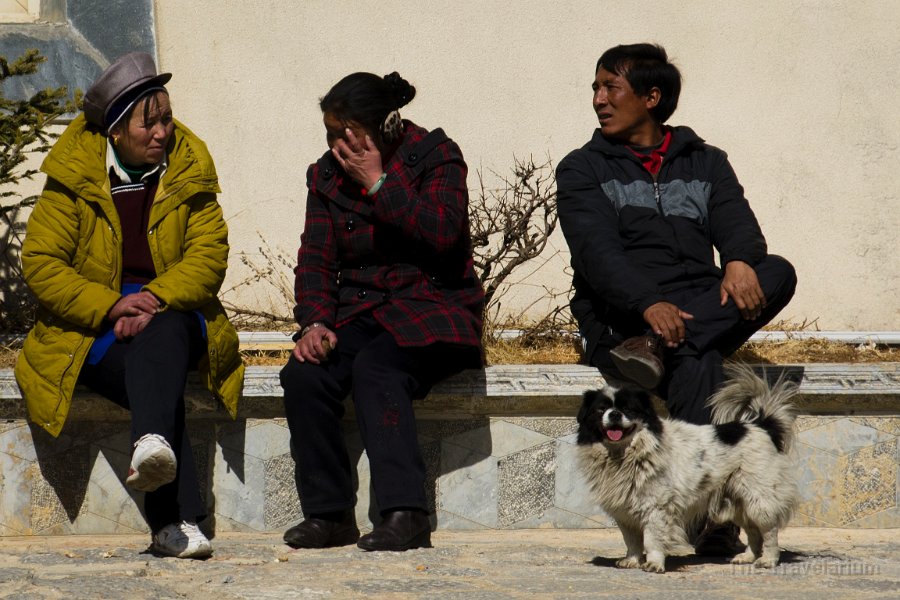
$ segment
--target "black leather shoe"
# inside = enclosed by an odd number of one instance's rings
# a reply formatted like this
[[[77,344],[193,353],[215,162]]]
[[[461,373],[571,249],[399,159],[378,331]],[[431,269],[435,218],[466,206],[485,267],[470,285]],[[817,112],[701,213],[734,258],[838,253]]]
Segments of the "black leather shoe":
[[[403,551],[416,548],[432,548],[430,539],[431,527],[429,517],[425,512],[417,510],[394,510],[385,515],[383,521],[376,526],[373,531],[361,537],[357,544],[359,548],[369,551]]]
[[[323,548],[349,545],[354,543],[360,538],[360,533],[355,521],[355,516],[352,511],[347,511],[337,519],[316,517],[311,515],[299,524],[287,530],[283,537],[286,544],[295,548]]]

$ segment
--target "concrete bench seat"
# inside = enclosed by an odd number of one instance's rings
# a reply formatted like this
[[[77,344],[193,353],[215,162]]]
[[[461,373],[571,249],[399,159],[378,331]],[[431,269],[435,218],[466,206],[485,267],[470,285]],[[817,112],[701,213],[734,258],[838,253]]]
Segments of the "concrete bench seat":
[[[572,528],[613,526],[611,520],[594,505],[575,464],[576,415],[584,391],[604,384],[596,369],[579,365],[499,365],[458,374],[436,386],[417,406],[420,438],[429,474],[428,489],[438,527],[454,529],[555,527]],[[771,379],[783,374],[799,382],[796,459],[803,498],[793,525],[872,527],[900,527],[897,448],[900,435],[900,363],[757,365]],[[10,368],[0,372],[0,535],[83,533],[120,533],[147,530],[141,515],[141,497],[122,485],[129,460],[128,413],[103,398],[79,389],[68,424],[58,440],[30,425]],[[244,395],[236,422],[193,380],[187,392],[189,428],[205,488],[205,499],[217,531],[270,531],[283,529],[302,518],[294,484],[288,432],[283,416],[277,366],[247,367]],[[358,520],[364,524],[376,513],[370,503],[368,465],[351,415],[346,422],[346,440],[357,469]]]

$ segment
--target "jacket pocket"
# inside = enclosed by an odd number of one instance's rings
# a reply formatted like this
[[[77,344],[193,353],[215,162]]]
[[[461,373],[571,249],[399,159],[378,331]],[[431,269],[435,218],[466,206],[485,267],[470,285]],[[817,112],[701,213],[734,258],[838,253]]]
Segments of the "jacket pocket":
[[[56,388],[62,387],[63,378],[73,364],[75,355],[83,336],[66,331],[54,324],[47,324],[42,320],[37,322],[23,345],[22,352],[25,360],[37,375]]]

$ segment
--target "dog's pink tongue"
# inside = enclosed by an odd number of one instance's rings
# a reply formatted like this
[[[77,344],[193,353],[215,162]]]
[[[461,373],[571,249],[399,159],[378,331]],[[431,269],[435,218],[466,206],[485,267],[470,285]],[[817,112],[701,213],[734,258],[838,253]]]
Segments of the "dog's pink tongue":
[[[607,432],[607,437],[613,441],[617,441],[621,439],[623,435],[623,431],[615,429],[608,429]]]

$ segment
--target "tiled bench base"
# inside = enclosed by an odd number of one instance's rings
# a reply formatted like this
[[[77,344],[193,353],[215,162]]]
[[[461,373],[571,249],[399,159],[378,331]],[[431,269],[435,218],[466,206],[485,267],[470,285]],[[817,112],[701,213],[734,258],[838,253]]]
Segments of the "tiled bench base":
[[[573,419],[583,390],[602,384],[597,372],[580,366],[541,366],[533,367],[490,367],[486,373],[466,373],[439,386],[419,407],[419,433],[429,474],[428,490],[439,529],[559,527],[563,528],[607,527],[613,524],[592,502],[574,460],[576,423]],[[78,409],[57,440],[25,423],[24,410],[6,371],[0,376],[0,535],[125,533],[147,530],[140,509],[142,494],[133,494],[122,483],[129,463],[128,414],[108,401],[87,395],[78,398]],[[900,434],[900,363],[874,367],[809,365],[802,374],[796,454],[802,501],[792,525],[883,528],[900,527],[898,438]],[[276,368],[250,368],[241,417],[233,422],[200,394],[192,394],[189,427],[202,478],[207,482],[205,496],[217,531],[280,531],[302,518],[295,487],[287,426],[281,414]],[[347,441],[358,469],[358,521],[364,525],[377,508],[370,506],[368,465],[352,418],[345,422]]]

